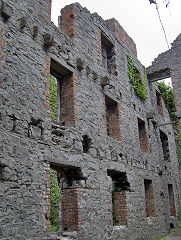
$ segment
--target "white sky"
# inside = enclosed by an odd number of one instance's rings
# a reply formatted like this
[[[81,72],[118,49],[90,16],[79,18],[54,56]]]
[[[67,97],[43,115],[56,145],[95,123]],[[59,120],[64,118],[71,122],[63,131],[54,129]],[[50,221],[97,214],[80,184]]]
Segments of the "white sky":
[[[150,65],[153,60],[157,57],[159,53],[168,50],[161,25],[158,17],[155,4],[150,4],[148,0],[74,0],[52,0],[52,20],[57,26],[57,19],[61,9],[62,8],[67,5],[75,2],[79,2],[83,7],[85,7],[92,13],[96,12],[105,20],[113,17],[117,19],[122,27],[125,29],[129,36],[133,39],[137,46],[138,58],[141,62],[146,67]],[[164,4],[165,0],[157,0],[161,17],[167,36],[168,42],[172,43],[174,39],[178,36],[181,31],[181,0],[170,0],[170,7],[166,8]]]

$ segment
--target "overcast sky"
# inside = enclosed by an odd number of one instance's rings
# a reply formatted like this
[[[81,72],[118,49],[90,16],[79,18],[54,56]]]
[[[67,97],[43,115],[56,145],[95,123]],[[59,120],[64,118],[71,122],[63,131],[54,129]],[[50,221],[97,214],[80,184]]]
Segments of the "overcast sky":
[[[79,2],[82,6],[87,8],[91,13],[97,12],[104,20],[114,17],[118,20],[120,24],[134,41],[137,47],[138,58],[145,67],[149,66],[154,59],[160,53],[164,51],[168,50],[167,44],[165,40],[164,35],[157,13],[155,4],[150,4],[148,0],[74,0],[52,0],[52,20],[57,26],[57,18],[60,13],[61,8],[67,5],[75,2]],[[178,36],[181,31],[181,0],[170,0],[169,7],[165,8],[165,2],[169,0],[157,0],[162,21],[165,29],[169,44]]]

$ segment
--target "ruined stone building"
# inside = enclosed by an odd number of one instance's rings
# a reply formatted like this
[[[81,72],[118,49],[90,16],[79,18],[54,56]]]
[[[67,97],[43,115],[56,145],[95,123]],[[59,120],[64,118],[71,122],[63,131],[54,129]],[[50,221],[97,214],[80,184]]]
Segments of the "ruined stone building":
[[[176,225],[180,200],[179,185],[179,174],[175,140],[172,127],[168,112],[155,81],[171,74],[175,88],[178,116],[181,112],[181,103],[179,79],[181,72],[181,36],[175,41],[171,50],[159,56],[148,70],[147,78],[145,68],[137,58],[136,45],[115,19],[104,20],[96,14],[92,14],[77,3],[67,6],[62,9],[58,28],[50,20],[51,0],[0,0],[0,156],[0,240],[37,240],[50,239],[50,189],[49,185],[50,168],[56,169],[62,181],[62,198],[59,209],[59,225],[60,233],[81,240],[114,240],[118,239],[137,240],[154,240],[168,233]],[[51,122],[49,103],[50,92],[49,85],[50,74],[57,78],[57,119]],[[60,235],[58,239],[64,239]]]

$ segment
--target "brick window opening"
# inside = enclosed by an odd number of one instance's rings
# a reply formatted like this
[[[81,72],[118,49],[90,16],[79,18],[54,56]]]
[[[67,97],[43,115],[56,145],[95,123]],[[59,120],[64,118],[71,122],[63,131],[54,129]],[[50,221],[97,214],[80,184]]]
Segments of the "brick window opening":
[[[119,107],[117,102],[107,96],[105,96],[106,114],[106,119],[107,131],[107,135],[119,141],[121,140],[120,127],[120,122]]]
[[[74,100],[74,76],[71,71],[67,69],[52,59],[51,58],[50,75],[50,83],[49,81],[50,87],[49,105],[50,107],[50,118],[54,121],[66,126],[70,127],[75,125],[75,121]]]
[[[161,93],[159,93],[156,89],[156,95],[157,107],[158,111],[162,116],[163,114],[163,102]]]
[[[113,50],[114,46],[113,45],[106,36],[104,36],[101,32],[101,40],[102,56],[102,60],[104,68],[108,70],[109,71],[111,67],[111,61],[113,54]]]
[[[145,178],[144,182],[145,196],[146,213],[146,217],[156,216],[155,215],[155,211],[154,198],[153,185],[151,180],[146,180]]]
[[[138,124],[139,140],[141,150],[145,152],[149,152],[149,148],[148,139],[145,123],[145,121],[144,121],[139,118],[138,119]]]
[[[84,135],[82,138],[82,140],[83,152],[87,153],[89,150],[92,143],[92,142],[91,138],[87,135]]]
[[[163,154],[165,162],[166,161],[170,161],[170,156],[169,149],[168,138],[166,134],[162,131],[160,129],[160,138],[162,145]]]
[[[170,213],[171,216],[176,216],[175,202],[174,198],[174,194],[173,185],[172,184],[168,184],[168,191],[169,199]]]
[[[126,173],[124,172],[120,172],[113,170],[107,170],[107,174],[112,178],[112,212],[113,226],[127,225],[128,223],[128,216],[127,197],[127,192],[130,188],[130,185],[128,181],[127,180]]]
[[[50,199],[51,201],[51,191],[53,196],[53,202],[50,201],[50,218],[49,219],[51,223],[51,229],[58,231],[66,231],[70,232],[77,231],[79,236],[82,234],[81,225],[82,225],[81,216],[80,199],[81,201],[81,182],[86,180],[83,176],[81,169],[76,167],[51,165],[50,178]],[[53,174],[53,181],[52,178],[52,172]],[[55,217],[53,219],[52,215]],[[51,214],[52,210],[53,214]]]

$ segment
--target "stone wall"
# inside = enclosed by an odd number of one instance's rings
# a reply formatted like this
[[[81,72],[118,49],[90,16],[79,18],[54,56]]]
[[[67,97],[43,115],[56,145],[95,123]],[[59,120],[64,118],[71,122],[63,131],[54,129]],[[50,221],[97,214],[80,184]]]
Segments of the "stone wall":
[[[175,40],[172,45],[171,49],[165,52],[160,54],[152,63],[152,64],[147,70],[149,80],[152,81],[169,77],[171,77],[174,92],[176,107],[178,117],[181,117],[181,93],[180,88],[181,90],[181,85],[180,81],[181,75],[180,69],[181,65],[181,33]],[[181,129],[181,119],[179,122],[180,126],[180,131]]]
[[[63,223],[60,218],[61,235],[71,236],[72,232],[63,232],[66,230],[79,232],[73,237],[81,240],[124,239],[140,240],[145,238],[154,240],[170,231],[170,223],[176,224],[178,218],[170,215],[169,202],[168,183],[173,185],[175,199],[176,213],[179,205],[180,198],[178,186],[179,176],[174,135],[170,125],[158,126],[171,120],[163,102],[163,115],[158,112],[156,97],[156,91],[160,91],[155,83],[148,82],[148,99],[144,101],[139,98],[133,90],[128,78],[127,54],[131,54],[137,68],[144,77],[144,68],[135,56],[135,46],[133,52],[121,39],[117,40],[112,30],[102,18],[77,4],[69,5],[62,10],[62,15],[59,19],[60,26],[57,28],[50,20],[50,1],[44,0],[29,0],[25,1],[15,0],[0,0],[1,13],[0,18],[0,102],[0,126],[1,130],[0,141],[1,152],[0,159],[0,236],[1,240],[18,239],[49,239],[50,222],[49,173],[51,167],[55,168],[62,174],[64,183],[76,188],[80,189],[80,198],[77,204],[77,216],[79,225],[72,228],[68,225],[69,219],[67,214],[67,227],[63,230]],[[125,185],[125,178],[129,183],[129,188],[126,188],[126,204],[129,215],[126,226],[121,224],[113,227],[112,200],[112,179],[108,174],[108,170],[118,173],[118,183],[120,188]],[[52,72],[66,91],[60,93],[62,105],[61,116],[56,123],[51,121],[49,117],[49,76]],[[155,217],[146,217],[144,179],[152,181],[154,194]],[[143,151],[140,147],[138,125],[138,118],[145,122],[149,151]],[[170,160],[165,162],[160,137],[160,130],[167,134],[170,153]],[[104,67],[102,60],[102,45],[104,39],[107,48],[111,48],[108,58],[108,69]],[[108,126],[111,122],[115,132],[119,129],[119,139],[108,133]],[[114,113],[108,122],[105,99],[111,99],[107,103]],[[63,198],[67,204],[65,194]]]

